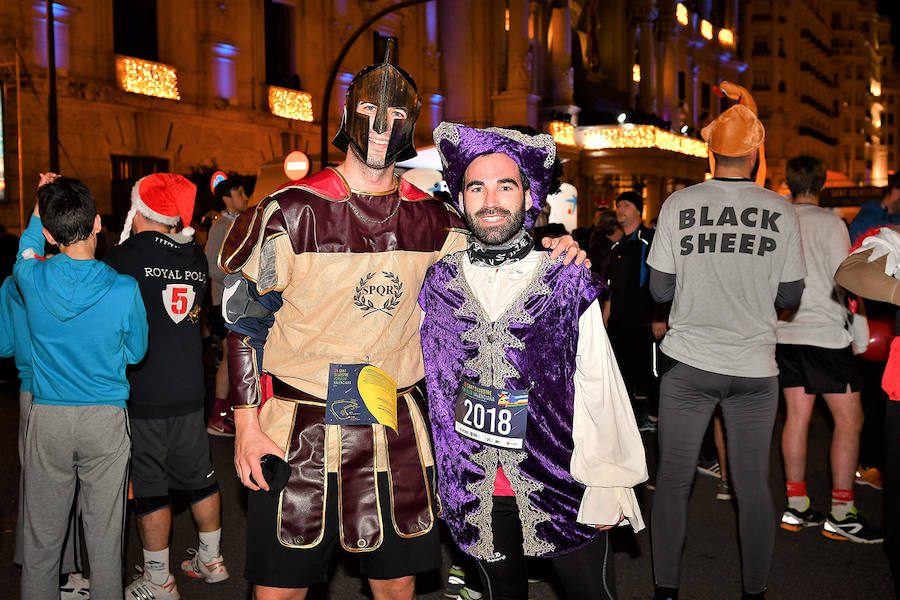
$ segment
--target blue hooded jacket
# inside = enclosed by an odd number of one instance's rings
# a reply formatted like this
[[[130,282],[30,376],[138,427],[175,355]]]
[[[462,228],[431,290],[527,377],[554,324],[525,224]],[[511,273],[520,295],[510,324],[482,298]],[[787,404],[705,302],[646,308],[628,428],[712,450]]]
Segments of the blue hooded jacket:
[[[12,276],[8,276],[0,286],[0,357],[14,356],[14,358],[20,381],[20,392],[31,392],[32,382],[31,351],[30,333],[27,324],[24,302]]]
[[[32,345],[33,391],[34,403],[61,405],[113,405],[124,409],[130,392],[125,367],[141,360],[146,352],[148,329],[147,317],[137,282],[131,277],[117,274],[112,268],[97,260],[74,260],[63,254],[44,260],[24,257],[43,248],[42,226],[39,217],[33,217],[21,238],[14,276],[23,296]]]

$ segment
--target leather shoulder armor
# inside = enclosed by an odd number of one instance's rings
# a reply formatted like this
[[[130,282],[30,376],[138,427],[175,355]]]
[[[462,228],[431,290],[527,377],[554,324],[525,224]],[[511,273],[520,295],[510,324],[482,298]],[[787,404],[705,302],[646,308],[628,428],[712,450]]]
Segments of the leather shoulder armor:
[[[258,243],[273,234],[286,232],[287,230],[283,214],[278,206],[267,218],[265,215],[276,201],[275,196],[270,196],[265,198],[252,210],[245,211],[238,216],[232,224],[224,240],[218,260],[219,268],[226,273],[233,273],[238,271],[245,265]]]

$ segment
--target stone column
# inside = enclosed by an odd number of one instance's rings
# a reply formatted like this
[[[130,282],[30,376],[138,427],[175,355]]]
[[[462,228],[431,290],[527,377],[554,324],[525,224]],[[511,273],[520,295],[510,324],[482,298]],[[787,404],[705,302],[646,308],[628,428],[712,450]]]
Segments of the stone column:
[[[530,42],[528,34],[529,6],[528,0],[509,0],[509,21],[507,61],[507,80],[505,90],[493,97],[493,122],[500,126],[517,124],[538,127],[537,106],[540,97],[532,92],[532,74]],[[445,22],[463,22],[456,16]]]
[[[656,70],[656,46],[654,38],[654,24],[658,14],[652,0],[647,0],[633,9],[634,20],[639,30],[639,49],[641,76],[639,87],[639,107],[642,112],[649,113],[655,113],[657,109]]]
[[[571,117],[571,122],[577,126],[577,115],[581,108],[574,105],[574,72],[571,53],[572,41],[571,12],[568,0],[563,7],[552,9],[550,21],[549,44],[552,84],[552,108],[554,112],[568,113]]]

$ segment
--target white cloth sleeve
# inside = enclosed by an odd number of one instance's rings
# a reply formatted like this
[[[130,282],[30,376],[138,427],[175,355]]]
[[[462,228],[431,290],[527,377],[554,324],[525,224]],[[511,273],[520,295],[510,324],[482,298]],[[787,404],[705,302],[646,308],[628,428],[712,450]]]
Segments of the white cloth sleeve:
[[[633,487],[648,479],[644,449],[629,398],[603,326],[600,305],[595,301],[580,318],[576,360],[573,432],[574,450],[571,462],[570,471],[575,479],[587,486],[581,504],[577,518],[578,522],[593,525],[615,525],[624,516],[636,532],[645,527]]]

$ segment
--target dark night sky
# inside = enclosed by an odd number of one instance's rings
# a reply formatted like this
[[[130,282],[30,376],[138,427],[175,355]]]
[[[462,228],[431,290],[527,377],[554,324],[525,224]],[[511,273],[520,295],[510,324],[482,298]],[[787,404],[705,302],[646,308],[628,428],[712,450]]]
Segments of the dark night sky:
[[[897,50],[900,46],[900,1],[896,0],[878,0],[877,4],[879,13],[890,18],[892,23],[891,34],[892,41],[895,48],[895,53],[894,58],[895,62],[900,62],[900,54]]]

